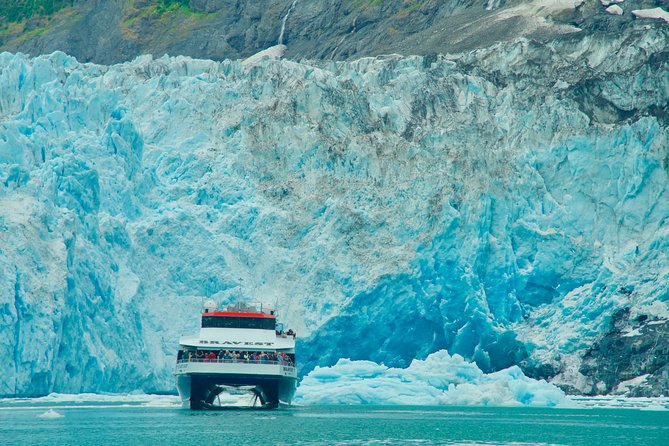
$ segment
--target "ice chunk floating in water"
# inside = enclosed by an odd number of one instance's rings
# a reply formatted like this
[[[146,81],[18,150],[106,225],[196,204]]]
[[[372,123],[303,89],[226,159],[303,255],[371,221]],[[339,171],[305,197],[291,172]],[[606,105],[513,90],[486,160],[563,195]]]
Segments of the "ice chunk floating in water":
[[[333,367],[318,367],[304,378],[296,394],[296,403],[308,405],[317,404],[441,405],[510,406],[518,405],[541,406],[567,406],[569,402],[561,390],[545,381],[539,381],[526,377],[517,366],[486,375],[473,363],[465,361],[460,355],[450,356],[447,351],[443,350],[430,355],[424,360],[414,360],[408,368],[392,368],[369,361],[353,361],[343,358]]]
[[[128,406],[157,407],[174,408],[181,407],[181,399],[176,395],[156,395],[136,393],[130,394],[97,394],[91,393],[69,394],[63,394],[53,393],[43,397],[33,398],[0,398],[0,407],[29,407],[33,405],[46,408],[51,407],[61,408],[68,407],[95,407]]]
[[[52,409],[48,409],[48,410],[38,416],[38,418],[47,419],[55,419],[62,418],[65,416],[60,413]]]

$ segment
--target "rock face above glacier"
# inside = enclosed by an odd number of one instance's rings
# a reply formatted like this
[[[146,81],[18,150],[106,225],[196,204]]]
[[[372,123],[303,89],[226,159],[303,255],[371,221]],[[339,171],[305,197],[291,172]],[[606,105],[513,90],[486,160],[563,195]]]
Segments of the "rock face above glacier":
[[[34,395],[52,392],[172,391],[172,364],[179,335],[197,330],[201,300],[210,297],[222,303],[249,299],[276,302],[285,320],[299,331],[302,373],[338,362],[338,358],[365,359],[400,368],[441,348],[475,362],[486,373],[518,364],[527,373],[585,393],[613,392],[630,377],[607,376],[601,348],[623,336],[638,339],[657,360],[646,364],[622,353],[619,362],[644,377],[648,394],[667,393],[667,352],[650,326],[668,320],[669,234],[668,34],[665,29],[639,26],[617,37],[574,39],[546,45],[521,40],[460,56],[366,58],[346,63],[298,62],[265,59],[250,63],[143,57],[116,66],[82,64],[62,53],[34,58],[6,53],[0,55],[0,248],[0,395]]]
[[[268,1],[246,0],[75,0],[51,16],[41,18],[37,9],[29,20],[7,23],[2,13],[7,14],[9,5],[0,8],[0,50],[38,55],[60,50],[77,57],[81,61],[107,64],[123,62],[143,54],[163,55],[167,54],[217,60],[245,58],[264,48],[281,43],[288,44],[288,56],[294,59],[344,60],[384,54],[422,55],[468,51],[515,39],[522,36],[543,41],[562,38],[576,32],[603,37],[607,34],[616,37],[627,28],[647,19],[636,18],[633,14],[611,15],[600,0],[276,0]],[[625,0],[626,11],[643,10],[660,6],[661,0]]]

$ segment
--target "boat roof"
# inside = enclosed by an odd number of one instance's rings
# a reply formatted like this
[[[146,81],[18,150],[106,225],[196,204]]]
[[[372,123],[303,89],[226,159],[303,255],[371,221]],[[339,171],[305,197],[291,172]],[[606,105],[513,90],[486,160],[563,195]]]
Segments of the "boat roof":
[[[213,301],[209,301],[207,304],[206,302],[201,316],[226,317],[262,318],[265,319],[276,319],[276,313],[274,307],[270,305],[261,303],[249,303],[239,302],[228,305],[223,309],[217,309]]]

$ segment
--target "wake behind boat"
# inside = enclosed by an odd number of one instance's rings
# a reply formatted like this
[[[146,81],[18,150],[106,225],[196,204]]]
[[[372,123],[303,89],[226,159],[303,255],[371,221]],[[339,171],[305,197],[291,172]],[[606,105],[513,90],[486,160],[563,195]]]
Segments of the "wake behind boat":
[[[247,305],[240,303],[227,307],[225,311],[218,311],[214,302],[208,301],[204,307],[199,335],[181,337],[175,372],[178,391],[184,407],[195,409],[222,409],[234,407],[274,408],[281,404],[290,404],[296,389],[297,375],[295,364],[295,333],[291,330],[284,332],[282,324],[278,324],[274,309],[263,304]]]

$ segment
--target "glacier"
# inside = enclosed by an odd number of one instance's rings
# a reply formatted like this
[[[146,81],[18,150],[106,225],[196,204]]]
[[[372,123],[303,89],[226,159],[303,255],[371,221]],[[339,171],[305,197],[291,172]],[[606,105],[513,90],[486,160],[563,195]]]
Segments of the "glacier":
[[[571,38],[547,44],[522,39],[466,54],[417,57],[391,55],[346,62],[294,61],[271,58],[217,62],[179,57],[143,57],[113,66],[85,64],[60,52],[32,58],[22,54],[0,53],[0,359],[0,396],[26,396],[86,392],[173,392],[172,372],[179,335],[197,331],[202,301],[210,298],[224,304],[244,299],[276,303],[283,320],[298,331],[301,376],[349,357],[403,369],[441,349],[473,362],[486,374],[518,366],[527,374],[584,393],[611,393],[621,382],[646,374],[650,393],[666,392],[669,371],[662,342],[648,342],[658,360],[654,364],[617,361],[627,372],[605,375],[603,341],[652,339],[669,318],[669,231],[668,32],[660,26],[639,25],[618,36]]]

